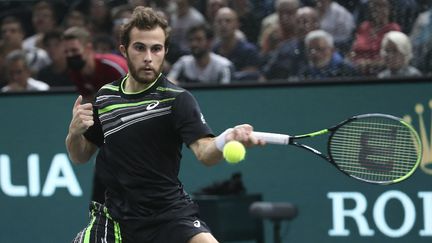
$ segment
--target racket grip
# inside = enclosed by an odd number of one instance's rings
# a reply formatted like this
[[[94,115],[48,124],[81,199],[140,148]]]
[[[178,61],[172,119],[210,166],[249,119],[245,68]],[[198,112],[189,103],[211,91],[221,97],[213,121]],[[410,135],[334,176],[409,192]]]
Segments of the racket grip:
[[[252,135],[259,139],[261,139],[265,141],[266,143],[282,145],[287,145],[289,144],[290,136],[285,134],[272,133],[264,132],[252,132]]]

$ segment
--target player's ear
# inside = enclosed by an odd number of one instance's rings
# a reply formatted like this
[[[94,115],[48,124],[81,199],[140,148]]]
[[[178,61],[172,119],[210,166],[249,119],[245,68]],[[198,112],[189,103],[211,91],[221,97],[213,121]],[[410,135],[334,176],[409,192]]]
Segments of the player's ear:
[[[165,54],[167,54],[169,50],[169,48],[165,48]]]
[[[120,45],[119,48],[120,53],[126,58],[127,57],[126,53],[126,49],[124,45]]]

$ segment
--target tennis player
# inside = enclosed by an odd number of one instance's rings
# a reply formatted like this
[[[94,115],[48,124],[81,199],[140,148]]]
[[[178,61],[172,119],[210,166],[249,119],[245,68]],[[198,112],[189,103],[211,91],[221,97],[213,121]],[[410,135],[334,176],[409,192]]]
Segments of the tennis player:
[[[107,188],[103,205],[96,202],[90,204],[90,222],[86,228],[79,232],[73,242],[180,243],[198,243],[217,242],[204,222],[198,218],[198,207],[184,190],[178,178],[181,157],[182,143],[186,144],[200,161],[206,165],[214,165],[222,159],[221,151],[226,141],[237,140],[249,146],[265,143],[252,135],[252,126],[245,124],[229,129],[215,138],[206,122],[194,97],[187,91],[173,84],[161,73],[168,45],[168,25],[165,19],[150,8],[136,7],[132,17],[122,30],[120,50],[127,60],[129,72],[125,77],[104,86],[98,91],[94,103],[81,104],[82,96],[78,97],[73,108],[73,115],[66,140],[66,146],[71,160],[75,163],[85,163],[99,149],[96,159],[96,171]]]

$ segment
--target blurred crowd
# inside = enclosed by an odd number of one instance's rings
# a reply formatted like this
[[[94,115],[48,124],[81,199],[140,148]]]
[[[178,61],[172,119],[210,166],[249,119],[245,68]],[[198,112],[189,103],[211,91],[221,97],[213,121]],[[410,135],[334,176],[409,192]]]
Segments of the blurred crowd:
[[[165,61],[164,72],[172,82],[181,83],[226,84],[236,82],[270,82],[274,81],[303,82],[331,79],[347,80],[365,77],[384,78],[429,76],[432,72],[432,1],[422,0],[78,0],[72,1],[60,0],[28,1],[0,1],[0,87],[2,92],[31,91],[38,90],[42,91],[66,88],[74,88],[89,99],[104,84],[124,76],[127,72],[125,60],[118,50],[120,40],[118,33],[123,24],[127,22],[136,6],[148,6],[159,10],[160,14],[165,16],[171,28],[169,46]]]

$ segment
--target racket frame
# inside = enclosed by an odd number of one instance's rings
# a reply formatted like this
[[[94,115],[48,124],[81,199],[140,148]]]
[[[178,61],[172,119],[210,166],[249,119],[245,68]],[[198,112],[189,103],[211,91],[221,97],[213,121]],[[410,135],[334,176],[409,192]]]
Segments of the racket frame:
[[[410,124],[395,116],[378,113],[368,113],[370,114],[365,114],[353,116],[332,127],[310,133],[299,135],[290,136],[290,135],[259,132],[254,132],[255,135],[269,143],[277,144],[292,145],[306,150],[326,160],[346,175],[361,181],[373,184],[382,185],[387,185],[397,183],[405,180],[413,174],[421,162],[422,156],[422,144],[419,136],[414,128]],[[381,117],[398,121],[408,128],[419,146],[417,149],[417,160],[416,162],[409,172],[397,179],[386,181],[379,181],[367,180],[367,179],[358,177],[347,172],[340,168],[333,158],[330,149],[330,143],[336,131],[343,126],[358,119],[367,118],[369,117]],[[327,145],[327,155],[316,149],[308,145],[296,141],[299,140],[317,136],[327,134],[328,134]]]

